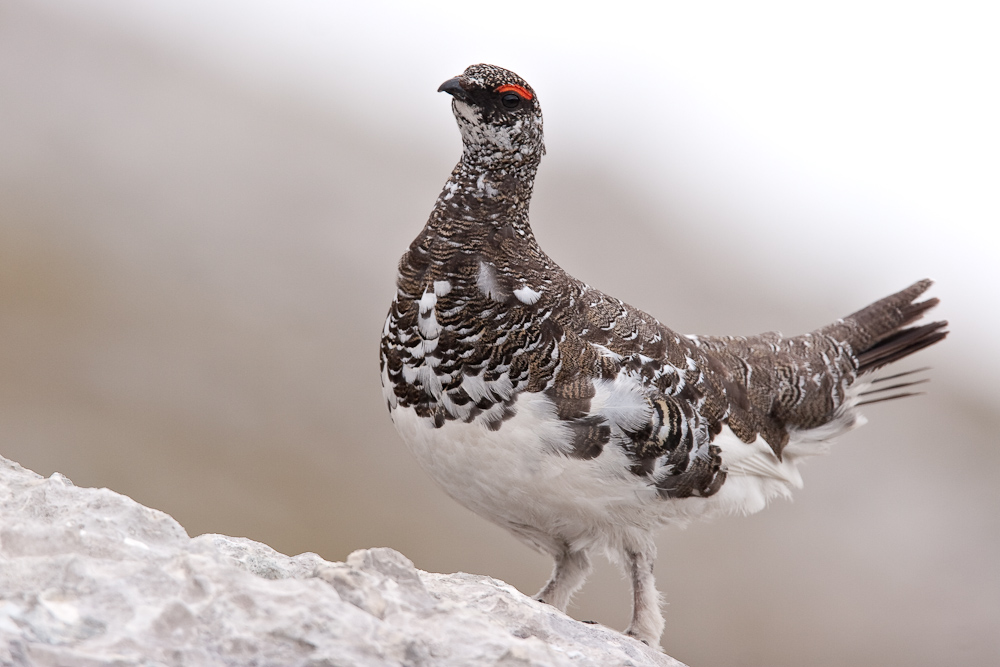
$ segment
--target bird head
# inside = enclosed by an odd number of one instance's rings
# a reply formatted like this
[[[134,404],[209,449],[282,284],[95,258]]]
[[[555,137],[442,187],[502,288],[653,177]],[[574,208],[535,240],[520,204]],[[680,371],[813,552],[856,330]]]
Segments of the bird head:
[[[462,135],[465,155],[486,162],[537,162],[544,153],[542,114],[535,93],[526,81],[511,71],[489,64],[477,64],[469,67],[459,76],[448,80],[439,87],[438,92],[446,92],[452,96],[452,107]]]

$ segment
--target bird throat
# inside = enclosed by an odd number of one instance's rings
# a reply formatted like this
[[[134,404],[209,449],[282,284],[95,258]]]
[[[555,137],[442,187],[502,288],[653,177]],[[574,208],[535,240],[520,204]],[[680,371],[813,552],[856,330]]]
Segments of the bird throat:
[[[477,155],[466,152],[451,174],[440,195],[428,224],[432,228],[444,224],[451,228],[482,226],[500,228],[509,227],[521,236],[531,236],[528,218],[528,211],[539,160],[495,160],[485,161],[477,159]]]

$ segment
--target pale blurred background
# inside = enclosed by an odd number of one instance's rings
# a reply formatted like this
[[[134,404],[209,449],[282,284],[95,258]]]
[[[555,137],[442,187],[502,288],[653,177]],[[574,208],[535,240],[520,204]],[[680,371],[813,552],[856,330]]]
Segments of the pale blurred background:
[[[774,328],[790,335],[810,330],[922,277],[933,277],[952,336],[905,367],[934,366],[927,396],[870,407],[868,426],[842,440],[829,457],[809,463],[804,491],[762,513],[660,534],[657,577],[668,603],[664,648],[692,666],[1000,665],[1000,361],[994,341],[1000,328],[1000,84],[996,3],[913,2],[573,4],[167,0],[5,1],[0,4],[0,453],[46,475],[58,470],[80,485],[109,487],[173,515],[193,534],[217,532],[259,539],[288,554],[311,551],[336,561],[363,547],[392,546],[428,571],[489,573],[533,594],[549,574],[550,562],[448,499],[417,466],[391,427],[380,393],[376,351],[399,256],[422,225],[461,148],[441,83],[476,61],[508,66],[533,83],[545,110],[548,152],[539,176],[531,217],[542,246],[569,271],[687,333],[748,334]],[[570,613],[621,628],[628,622],[629,586],[603,562]]]

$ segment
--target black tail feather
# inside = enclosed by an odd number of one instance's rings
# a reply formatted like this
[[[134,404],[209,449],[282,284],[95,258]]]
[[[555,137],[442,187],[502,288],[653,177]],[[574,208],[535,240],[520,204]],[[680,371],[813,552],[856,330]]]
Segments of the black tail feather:
[[[859,396],[863,396],[890,391],[907,387],[922,384],[929,382],[929,378],[923,378],[923,379],[907,382],[899,383],[858,393]]]
[[[930,367],[924,367],[912,370],[872,379],[871,378],[870,383],[874,384],[899,378],[930,370]]]
[[[913,396],[923,395],[925,392],[908,392],[864,401],[857,403],[857,407],[902,398]]]
[[[940,303],[940,299],[936,298],[932,298],[918,303],[912,303],[902,309],[901,308],[904,319],[898,326],[904,327],[920,319],[926,312]]]
[[[899,393],[899,390],[930,382],[929,378],[908,379],[917,373],[929,370],[929,366],[869,380],[870,384],[876,387],[858,393],[859,397],[869,397],[859,402],[856,406],[860,406],[924,394],[924,392],[904,391]],[[893,380],[897,381],[885,386],[879,384]],[[909,381],[898,381],[906,377]]]
[[[901,359],[944,339],[948,332],[941,330],[947,326],[947,321],[939,321],[916,327],[912,327],[896,331],[858,354],[858,373],[862,374],[871,372]],[[916,305],[922,306],[928,302]],[[923,308],[920,313],[927,310]]]

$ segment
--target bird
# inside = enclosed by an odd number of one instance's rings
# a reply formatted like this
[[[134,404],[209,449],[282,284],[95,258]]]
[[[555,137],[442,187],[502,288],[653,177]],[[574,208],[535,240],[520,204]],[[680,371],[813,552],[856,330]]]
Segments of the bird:
[[[918,370],[875,377],[875,372],[945,338],[947,321],[914,324],[940,300],[920,297],[932,284],[925,279],[813,332],[789,338],[773,332],[748,337],[680,335],[646,313],[567,274],[538,246],[528,216],[536,173],[545,150],[541,107],[535,90],[517,74],[495,65],[475,64],[437,89],[449,95],[463,143],[462,155],[440,193],[427,222],[398,262],[396,292],[384,324],[380,348],[382,390],[394,427],[422,468],[452,498],[554,560],[553,574],[534,598],[564,611],[589,574],[593,555],[602,553],[624,570],[632,585],[632,613],[625,634],[658,648],[664,622],[653,573],[656,529],[726,514],[749,514],[803,486],[798,466],[806,457],[827,452],[831,440],[863,424],[862,405],[913,395]]]

